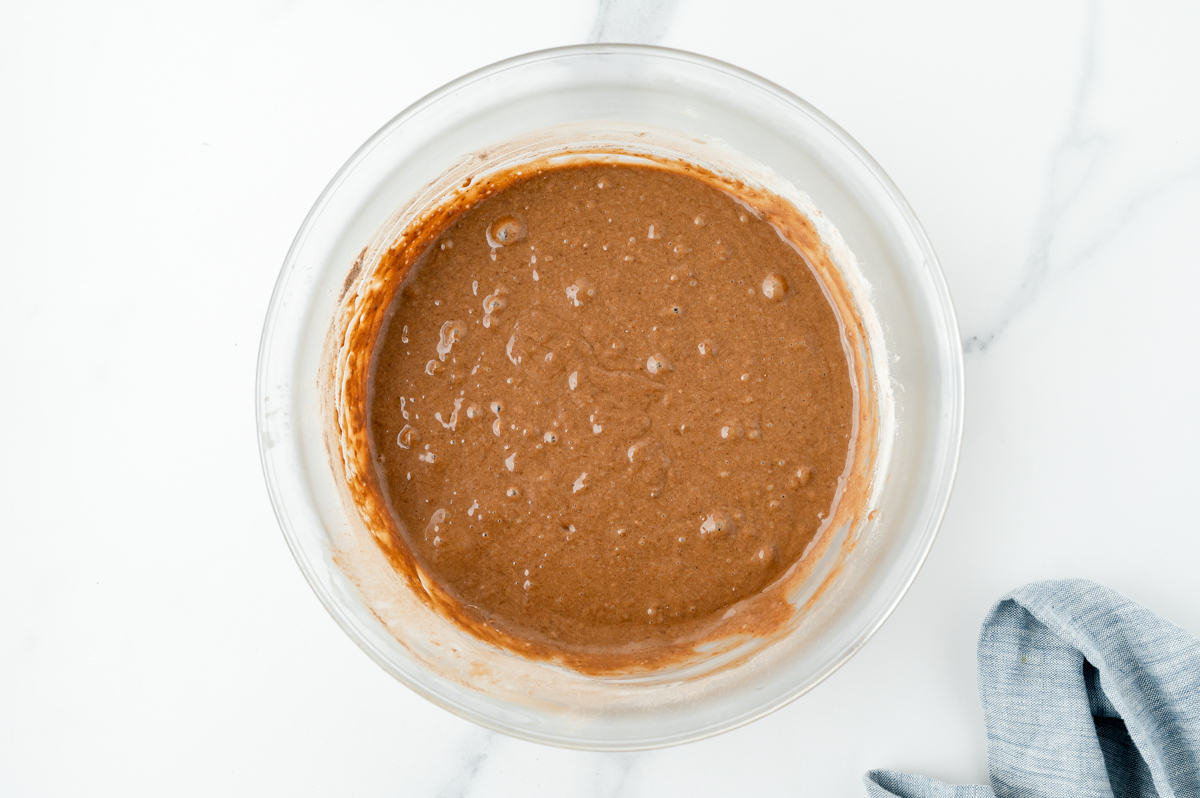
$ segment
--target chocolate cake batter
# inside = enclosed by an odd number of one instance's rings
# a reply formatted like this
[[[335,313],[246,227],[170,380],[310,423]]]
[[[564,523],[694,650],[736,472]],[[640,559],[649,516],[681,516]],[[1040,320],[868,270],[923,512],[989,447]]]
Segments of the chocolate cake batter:
[[[374,348],[368,406],[372,452],[381,488],[415,559],[474,618],[510,635],[564,650],[603,650],[677,640],[719,622],[732,605],[763,590],[800,558],[833,506],[851,445],[854,390],[838,317],[802,255],[746,206],[697,178],[651,167],[604,164],[537,171],[460,214],[407,275]]]

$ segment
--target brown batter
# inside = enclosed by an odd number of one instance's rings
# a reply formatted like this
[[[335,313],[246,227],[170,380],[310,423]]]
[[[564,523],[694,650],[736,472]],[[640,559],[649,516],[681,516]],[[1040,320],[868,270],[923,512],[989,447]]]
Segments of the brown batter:
[[[419,565],[473,618],[506,634],[564,651],[602,651],[665,643],[701,633],[726,615],[730,606],[763,590],[800,558],[833,506],[850,450],[854,391],[838,316],[803,257],[768,224],[730,196],[693,177],[648,166],[569,166],[527,176],[461,214],[408,273],[376,342],[368,396],[369,430],[378,479],[407,545]]]

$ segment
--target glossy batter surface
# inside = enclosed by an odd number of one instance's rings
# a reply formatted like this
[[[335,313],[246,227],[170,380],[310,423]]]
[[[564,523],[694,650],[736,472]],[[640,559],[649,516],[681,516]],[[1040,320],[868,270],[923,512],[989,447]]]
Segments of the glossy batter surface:
[[[676,639],[712,622],[777,579],[801,557],[833,505],[852,441],[853,388],[837,315],[802,256],[745,206],[698,179],[649,167],[595,165],[532,174],[463,213],[408,274],[375,346],[368,406],[372,451],[383,492],[418,563],[478,620],[521,638],[571,649],[596,650]]]

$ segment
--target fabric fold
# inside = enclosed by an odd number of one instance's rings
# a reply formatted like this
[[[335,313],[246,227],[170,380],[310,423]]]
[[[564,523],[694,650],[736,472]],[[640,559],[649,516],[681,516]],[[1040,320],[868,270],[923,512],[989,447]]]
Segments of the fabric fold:
[[[978,684],[986,722],[991,786],[971,785],[955,786],[892,771],[874,770],[863,779],[871,798],[1018,797],[1122,798],[1126,796],[1200,797],[1200,640],[1112,590],[1084,579],[1032,583],[1001,598],[985,618],[978,643]]]

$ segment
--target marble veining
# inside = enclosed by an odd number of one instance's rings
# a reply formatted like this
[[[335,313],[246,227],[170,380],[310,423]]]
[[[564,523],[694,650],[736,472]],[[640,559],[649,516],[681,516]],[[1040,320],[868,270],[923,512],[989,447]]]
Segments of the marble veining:
[[[1081,65],[1073,97],[1067,131],[1051,152],[1045,188],[1024,268],[1024,275],[1018,287],[1006,300],[998,321],[989,328],[964,338],[964,352],[985,352],[1005,330],[1034,302],[1051,271],[1053,264],[1051,251],[1060,222],[1069,213],[1097,170],[1107,144],[1103,133],[1090,127],[1086,120],[1087,107],[1095,82],[1098,27],[1098,4],[1088,4],[1084,30]]]
[[[1096,209],[1084,203],[1110,158],[1114,142],[1107,132],[1088,117],[1094,98],[1097,79],[1097,56],[1101,5],[1096,1],[1087,5],[1078,78],[1072,97],[1067,129],[1050,153],[1044,190],[1034,225],[1020,283],[1004,301],[996,322],[978,332],[965,334],[963,340],[964,353],[984,353],[1037,301],[1048,281],[1055,273],[1066,274],[1085,264],[1124,230],[1141,213],[1163,195],[1200,177],[1200,162],[1134,190],[1104,212],[1104,222],[1076,248],[1064,252],[1060,242],[1063,225],[1084,214],[1095,215]]]
[[[449,777],[436,792],[437,798],[467,798],[475,793],[478,777],[493,746],[497,733],[480,728],[471,728],[465,736],[466,738],[454,757],[444,757],[452,762]]]
[[[587,41],[591,43],[619,43],[656,44],[662,40],[673,19],[679,4],[679,0],[599,0],[597,14]]]
[[[595,794],[597,798],[615,798],[623,793],[627,784],[631,783],[639,763],[650,754],[638,753],[621,753],[608,755],[606,764],[607,778],[603,781],[597,780]]]

